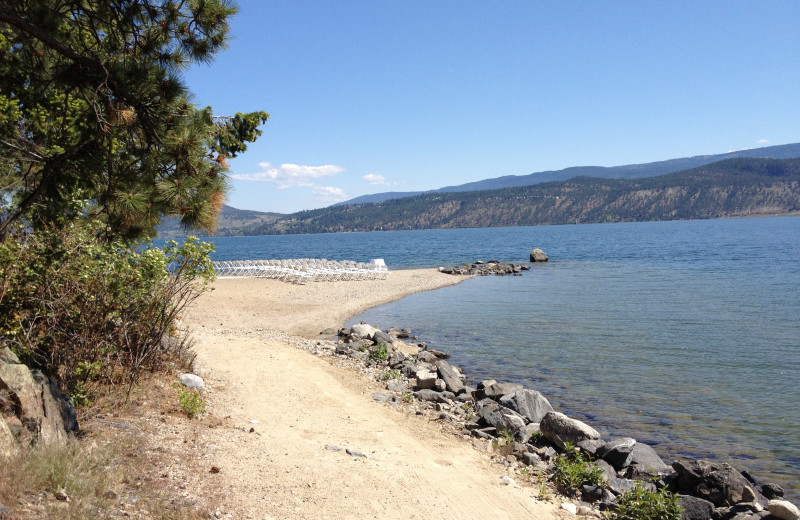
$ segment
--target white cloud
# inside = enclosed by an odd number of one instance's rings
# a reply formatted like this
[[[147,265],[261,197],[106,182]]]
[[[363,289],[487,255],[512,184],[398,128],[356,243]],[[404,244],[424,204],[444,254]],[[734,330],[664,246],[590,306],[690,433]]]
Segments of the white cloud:
[[[324,186],[314,185],[312,191],[314,196],[320,199],[332,202],[338,202],[346,200],[348,197],[345,191],[340,188],[329,186]]]
[[[767,139],[760,139],[756,142],[759,144],[768,144],[770,141]]]
[[[332,165],[313,166],[292,164],[283,164],[279,166],[274,166],[266,161],[258,164],[262,169],[261,171],[247,174],[234,174],[229,177],[235,180],[240,180],[262,182],[272,182],[276,183],[278,188],[281,189],[298,186],[318,187],[314,180],[332,176],[343,171],[343,167]]]
[[[372,185],[384,185],[388,186],[389,184],[385,179],[384,175],[371,174],[367,174],[363,176],[362,175],[362,179],[366,181]]]

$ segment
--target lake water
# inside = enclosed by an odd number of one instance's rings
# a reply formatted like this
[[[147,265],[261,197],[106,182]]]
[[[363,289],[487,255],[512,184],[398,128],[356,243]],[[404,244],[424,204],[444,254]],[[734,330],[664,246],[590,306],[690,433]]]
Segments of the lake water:
[[[529,250],[541,247],[552,259],[517,277],[489,277],[473,279],[456,286],[420,294],[368,311],[352,321],[408,328],[434,348],[451,353],[473,382],[486,378],[520,382],[545,394],[557,410],[590,423],[604,435],[627,435],[652,445],[667,459],[682,455],[716,458],[750,470],[757,478],[779,482],[796,501],[800,494],[800,272],[800,217],[776,218],[342,234],[216,238],[215,260],[309,257],[363,261],[383,257],[390,269],[453,265],[481,259],[527,263]]]

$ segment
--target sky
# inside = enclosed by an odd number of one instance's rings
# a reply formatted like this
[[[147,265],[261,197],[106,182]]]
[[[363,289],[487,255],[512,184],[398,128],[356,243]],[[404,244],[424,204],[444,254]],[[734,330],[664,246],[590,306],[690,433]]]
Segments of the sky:
[[[422,191],[502,176],[591,165],[616,166],[800,142],[800,4],[797,0],[727,1],[645,1],[353,0],[342,2],[316,0],[238,0],[240,11],[232,20],[229,47],[210,64],[195,65],[184,76],[198,106],[212,105],[217,116],[265,109],[271,115],[259,140],[231,162],[231,190],[226,203],[236,208],[285,213],[323,207],[366,194],[390,191]]]

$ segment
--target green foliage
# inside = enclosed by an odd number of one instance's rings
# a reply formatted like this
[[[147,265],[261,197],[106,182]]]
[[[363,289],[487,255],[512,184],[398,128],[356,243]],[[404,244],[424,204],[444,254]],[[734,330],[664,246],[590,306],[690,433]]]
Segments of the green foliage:
[[[398,370],[393,369],[383,373],[381,376],[381,380],[383,381],[387,381],[397,379],[401,376]]]
[[[497,432],[499,437],[505,441],[507,445],[515,443],[514,442],[514,435],[513,431],[506,429],[502,429]]]
[[[84,227],[71,224],[61,229],[43,228],[30,233],[20,228],[0,244],[0,332],[23,362],[42,370],[58,379],[63,390],[73,395],[80,404],[90,400],[93,387],[101,383],[123,383],[131,387],[143,370],[157,370],[176,362],[186,363],[180,357],[188,354],[187,343],[174,336],[178,316],[215,277],[208,255],[214,247],[191,237],[182,244],[170,242],[163,248],[133,249],[119,242],[108,242],[96,239],[97,226]]]
[[[386,343],[381,342],[374,346],[370,351],[370,358],[374,360],[383,361],[388,361],[388,348]]]
[[[181,387],[179,389],[178,401],[182,411],[187,414],[188,418],[193,418],[205,412],[206,405],[205,401],[198,391],[191,389],[185,389]]]
[[[612,516],[613,520],[681,520],[681,509],[678,503],[678,497],[665,489],[654,491],[645,489],[641,482],[638,482],[632,491],[620,495],[617,499],[617,507]]]
[[[227,159],[240,153],[262,133],[257,127],[267,121],[268,114],[260,111],[226,118],[215,118],[210,107],[199,108],[189,103],[190,93],[182,81],[181,73],[194,63],[208,63],[224,48],[229,31],[228,20],[238,9],[228,0],[121,0],[113,2],[86,2],[82,0],[0,0],[0,219],[0,236],[8,233],[13,223],[22,220],[34,227],[88,218],[101,220],[109,237],[135,238],[152,236],[154,227],[164,215],[178,217],[183,225],[212,230],[226,190]]]
[[[556,459],[555,466],[554,480],[559,487],[566,491],[576,490],[585,484],[601,484],[603,475],[602,470],[588,460],[582,453],[569,443],[566,443],[563,454]]]

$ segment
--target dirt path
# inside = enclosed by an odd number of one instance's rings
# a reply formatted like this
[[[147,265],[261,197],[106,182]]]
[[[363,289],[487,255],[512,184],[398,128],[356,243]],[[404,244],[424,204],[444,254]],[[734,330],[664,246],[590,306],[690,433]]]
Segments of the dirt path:
[[[348,318],[369,307],[415,292],[455,283],[457,279],[427,270],[394,272],[386,281],[320,283],[296,286],[270,280],[219,280],[213,293],[204,296],[187,320],[196,332],[199,370],[209,384],[209,408],[214,415],[225,418],[226,428],[210,429],[204,437],[208,460],[220,469],[216,488],[225,497],[219,509],[235,518],[380,519],[452,518],[465,519],[549,519],[569,516],[553,504],[537,500],[534,489],[501,485],[502,466],[490,463],[487,455],[471,449],[469,442],[445,432],[440,425],[392,406],[371,401],[371,392],[354,372],[337,367],[297,347],[281,332],[311,336],[328,327],[338,328]]]

